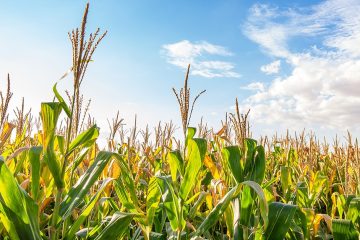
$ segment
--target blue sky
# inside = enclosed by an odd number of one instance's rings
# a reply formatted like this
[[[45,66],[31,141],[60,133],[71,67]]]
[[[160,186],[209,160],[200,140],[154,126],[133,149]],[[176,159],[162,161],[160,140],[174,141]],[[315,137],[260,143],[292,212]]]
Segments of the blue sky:
[[[360,116],[359,106],[360,40],[359,20],[360,2],[355,0],[302,1],[163,1],[90,1],[90,10],[87,31],[92,31],[99,27],[104,30],[108,30],[108,34],[97,50],[82,87],[85,98],[92,98],[91,113],[106,132],[106,119],[115,115],[118,110],[129,126],[137,113],[139,125],[143,126],[147,123],[154,125],[159,121],[173,121],[180,125],[177,102],[170,88],[182,86],[186,64],[192,63],[190,82],[193,95],[204,89],[208,90],[196,104],[192,125],[196,125],[201,117],[216,129],[220,129],[220,123],[226,112],[232,112],[236,96],[244,113],[249,107],[253,132],[255,136],[277,132],[284,133],[286,129],[297,131],[304,129],[313,130],[323,135],[332,136],[336,133],[343,136],[347,129],[359,134],[357,120]],[[0,1],[0,24],[2,31],[0,42],[0,87],[4,89],[7,72],[11,74],[14,106],[19,105],[21,97],[25,97],[26,105],[35,111],[39,110],[40,102],[52,100],[51,87],[71,65],[71,50],[67,32],[79,25],[86,1]],[[72,78],[68,77],[60,83],[61,89],[70,88]]]

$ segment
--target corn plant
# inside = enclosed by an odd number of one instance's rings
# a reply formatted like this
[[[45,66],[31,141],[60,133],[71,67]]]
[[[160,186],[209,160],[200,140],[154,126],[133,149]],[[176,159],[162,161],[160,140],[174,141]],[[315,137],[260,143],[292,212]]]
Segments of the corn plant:
[[[359,239],[360,225],[359,142],[349,134],[342,145],[336,137],[332,146],[325,140],[319,141],[313,133],[305,134],[265,136],[258,141],[252,138],[248,118],[249,112],[241,114],[238,100],[235,101],[235,113],[226,114],[220,130],[211,128],[201,120],[198,129],[189,126],[195,103],[204,91],[197,95],[190,106],[190,88],[188,82],[190,74],[190,64],[187,70],[183,88],[178,92],[173,89],[179,105],[184,139],[177,139],[174,134],[176,127],[172,122],[158,125],[152,130],[147,126],[144,130],[138,129],[136,116],[133,128],[126,129],[118,112],[111,123],[107,146],[101,149],[97,143],[101,131],[91,116],[85,121],[90,105],[85,103],[81,88],[86,71],[95,51],[106,33],[100,34],[99,28],[85,40],[86,27],[89,5],[87,3],[81,26],[68,33],[72,46],[72,65],[69,71],[60,78],[61,82],[72,72],[73,88],[64,94],[58,91],[59,80],[53,87],[54,101],[42,103],[39,119],[26,110],[24,102],[15,111],[15,120],[9,119],[8,108],[12,95],[9,75],[5,93],[0,93],[0,239],[178,239],[266,239],[270,240],[335,239]]]

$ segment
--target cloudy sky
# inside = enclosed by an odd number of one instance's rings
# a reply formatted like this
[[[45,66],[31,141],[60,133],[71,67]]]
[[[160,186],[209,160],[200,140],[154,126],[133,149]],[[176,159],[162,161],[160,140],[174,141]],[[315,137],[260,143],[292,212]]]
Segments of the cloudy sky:
[[[241,1],[237,0],[219,1],[155,1],[90,1],[88,33],[97,27],[108,30],[108,34],[97,50],[82,88],[85,98],[92,99],[91,112],[106,132],[106,119],[115,115],[118,110],[129,126],[137,113],[139,125],[143,126],[147,123],[154,126],[159,120],[164,121],[172,120],[180,126],[177,102],[171,90],[172,86],[178,88],[182,85],[187,63],[191,64],[190,84],[193,95],[204,89],[208,90],[196,104],[192,125],[196,125],[201,117],[216,129],[220,129],[220,123],[226,112],[234,111],[234,101],[238,98],[243,112],[250,108],[251,127],[255,136],[277,132],[311,130],[325,136],[332,137],[336,134],[342,136],[349,130],[359,137],[360,100],[360,0],[339,0],[317,1],[304,0],[290,1],[277,0],[269,1]],[[2,31],[0,39],[0,88],[4,90],[7,72],[11,74],[14,106],[20,105],[21,97],[25,97],[26,106],[37,113],[41,101],[52,101],[51,87],[71,66],[71,50],[67,32],[79,24],[86,1],[16,1],[0,1],[0,24]],[[71,78],[66,78],[59,83],[62,89],[71,88]]]

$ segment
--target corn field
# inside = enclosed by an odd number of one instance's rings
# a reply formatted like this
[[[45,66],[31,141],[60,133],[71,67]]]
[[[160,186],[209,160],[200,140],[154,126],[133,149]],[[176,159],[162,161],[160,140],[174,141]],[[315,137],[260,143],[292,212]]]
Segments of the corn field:
[[[125,129],[119,113],[109,123],[110,134],[107,139],[107,146],[101,149],[97,143],[99,132],[94,120],[88,113],[89,105],[82,95],[81,88],[88,65],[95,51],[107,33],[97,30],[88,36],[85,32],[89,5],[86,5],[81,26],[69,33],[72,49],[72,68],[53,86],[54,101],[41,103],[41,110],[39,118],[25,109],[23,104],[14,110],[16,119],[9,119],[8,108],[12,95],[9,75],[7,89],[1,93],[0,124],[0,239],[129,239],[267,239],[271,240],[292,239],[359,239],[360,225],[360,154],[358,141],[349,134],[342,145],[337,138],[331,143],[317,139],[315,135],[303,132],[294,136],[274,137],[263,137],[257,141],[251,138],[248,115],[240,113],[237,99],[235,112],[226,115],[220,129],[212,129],[202,122],[196,127],[190,127],[190,119],[196,102],[204,91],[192,98],[188,84],[190,65],[185,77],[184,86],[179,91],[173,89],[178,105],[184,138],[178,139],[174,137],[175,126],[171,123],[159,124],[156,128],[140,130],[136,125],[130,129]],[[73,89],[62,93],[56,86],[69,77],[73,77]]]

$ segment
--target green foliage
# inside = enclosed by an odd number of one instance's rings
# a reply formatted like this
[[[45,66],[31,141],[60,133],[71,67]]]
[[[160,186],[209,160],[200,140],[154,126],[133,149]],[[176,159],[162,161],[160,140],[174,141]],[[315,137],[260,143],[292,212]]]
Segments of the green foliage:
[[[40,234],[39,224],[38,217],[38,207],[34,200],[19,186],[9,170],[6,165],[2,157],[0,157],[0,203],[1,221],[7,231],[12,239],[41,239]]]
[[[349,133],[348,145],[340,147],[336,140],[332,149],[325,142],[321,144],[311,135],[307,143],[304,133],[292,139],[288,134],[285,138],[264,138],[259,141],[249,138],[248,124],[245,117],[239,113],[238,101],[236,101],[236,113],[224,122],[221,130],[217,132],[201,123],[198,128],[188,127],[195,101],[203,92],[196,97],[191,108],[189,104],[190,89],[188,85],[189,65],[184,86],[179,93],[174,91],[179,102],[185,137],[181,142],[175,138],[173,123],[158,126],[152,134],[148,128],[144,131],[138,130],[136,125],[127,133],[117,115],[110,127],[108,147],[99,147],[98,142],[100,130],[91,118],[86,125],[87,108],[82,108],[83,99],[80,93],[80,87],[86,68],[97,45],[104,35],[92,34],[88,40],[84,40],[88,4],[81,27],[71,32],[70,36],[73,47],[73,65],[70,71],[74,76],[73,93],[66,102],[54,84],[53,88],[54,98],[59,102],[45,102],[41,104],[40,123],[36,132],[33,127],[29,115],[19,114],[18,120],[0,123],[0,239],[68,239],[145,239],[234,239],[239,240],[328,239],[341,240],[359,239],[360,224],[359,149],[357,141],[352,141]]]
[[[99,152],[94,162],[87,170],[79,179],[75,185],[71,188],[66,196],[65,196],[63,201],[60,205],[60,209],[59,214],[65,220],[71,213],[74,208],[78,206],[100,175],[108,162],[111,158],[113,154],[110,152],[101,151],[103,152]]]
[[[289,229],[295,215],[297,207],[293,205],[284,204],[282,203],[274,202],[269,205],[269,219],[271,219],[270,223],[265,233],[265,239],[269,239],[280,240],[284,239],[285,236]]]
[[[64,183],[61,175],[61,164],[55,152],[54,147],[56,128],[59,117],[62,110],[60,103],[54,102],[49,103],[41,103],[41,115],[43,130],[44,142],[43,146],[44,150],[44,161],[47,165],[54,178],[56,186],[60,189],[64,187]]]

